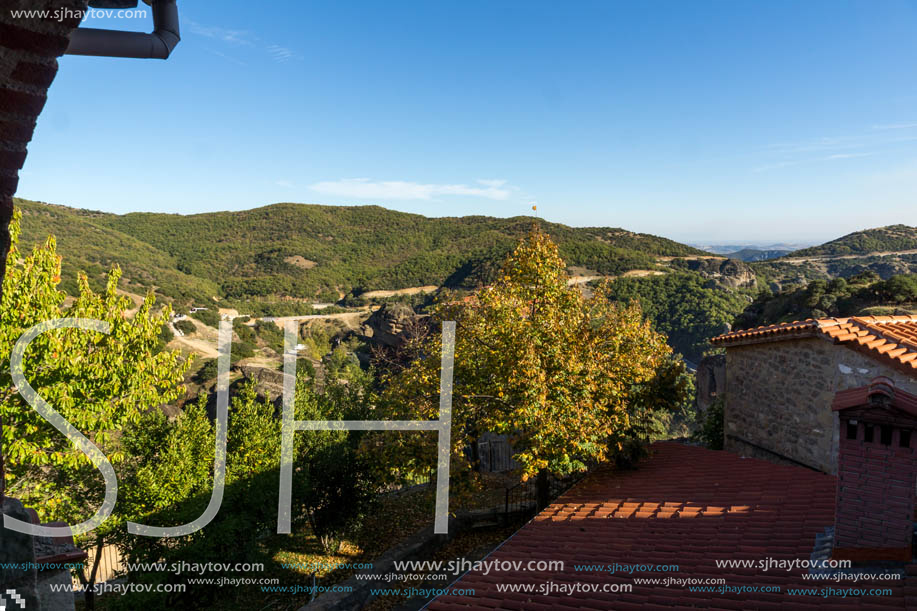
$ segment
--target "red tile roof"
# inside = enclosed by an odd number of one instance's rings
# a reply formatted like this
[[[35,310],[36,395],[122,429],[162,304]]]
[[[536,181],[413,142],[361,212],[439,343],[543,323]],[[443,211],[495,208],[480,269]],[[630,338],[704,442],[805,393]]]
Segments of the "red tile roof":
[[[563,571],[470,572],[451,587],[475,589],[474,596],[440,596],[427,607],[433,611],[453,611],[472,609],[554,609],[621,610],[691,608],[718,609],[917,608],[917,576],[900,581],[839,582],[802,579],[803,569],[718,568],[715,560],[811,559],[816,535],[834,524],[836,477],[799,467],[779,465],[671,442],[653,444],[653,456],[635,470],[619,472],[607,468],[590,475],[505,542],[488,560],[515,561],[564,560]],[[752,593],[691,592],[687,587],[637,584],[628,593],[498,593],[497,584],[539,584],[547,583],[628,584],[635,578],[723,578],[730,587],[779,586],[782,592]],[[850,596],[790,595],[786,588],[893,588],[892,596]],[[612,565],[679,565],[678,572],[639,572],[577,571],[575,565]],[[910,564],[908,573],[917,573],[917,566]]]
[[[917,375],[917,316],[868,316],[864,317],[813,319],[760,327],[728,333],[711,339],[712,343],[727,346],[743,345],[771,341],[780,341],[804,337],[819,337],[849,347],[913,375]]]
[[[839,411],[871,404],[869,399],[875,395],[884,395],[888,400],[889,405],[917,418],[917,396],[896,388],[892,379],[882,376],[876,378],[867,386],[840,391],[836,394],[832,404],[833,411]]]

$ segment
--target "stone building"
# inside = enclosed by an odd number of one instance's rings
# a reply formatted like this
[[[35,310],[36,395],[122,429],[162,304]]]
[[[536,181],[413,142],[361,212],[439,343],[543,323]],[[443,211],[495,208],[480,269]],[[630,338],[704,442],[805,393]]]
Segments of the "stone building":
[[[728,333],[712,339],[713,344],[726,348],[726,397],[724,423],[725,449],[745,455],[805,466],[832,474],[836,474],[839,437],[839,419],[831,408],[836,392],[867,386],[877,376],[885,376],[900,390],[917,395],[917,316],[886,316],[823,319],[781,324]]]

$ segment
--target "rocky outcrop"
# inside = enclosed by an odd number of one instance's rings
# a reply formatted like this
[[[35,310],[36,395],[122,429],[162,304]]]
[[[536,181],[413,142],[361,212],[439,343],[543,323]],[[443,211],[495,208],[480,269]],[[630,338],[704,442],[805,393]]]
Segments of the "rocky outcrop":
[[[423,316],[416,314],[409,305],[397,303],[390,303],[384,305],[370,316],[365,323],[362,329],[363,334],[377,344],[392,348],[398,348],[404,343],[405,334],[410,332],[422,323]]]
[[[698,365],[696,373],[696,399],[697,409],[700,414],[704,414],[717,398],[722,398],[726,389],[726,354],[718,354],[704,357]]]
[[[282,397],[284,375],[282,371],[263,367],[245,366],[241,366],[240,370],[244,377],[245,381],[253,381],[259,394],[262,395],[269,395],[273,400]]]
[[[239,372],[243,375],[231,382],[228,389],[230,406],[233,400],[243,389],[246,384],[254,382],[256,395],[259,400],[269,399],[274,406],[278,415],[282,413],[283,391],[283,371],[263,367],[243,366],[232,369]],[[211,420],[216,419],[218,394],[216,380],[201,389],[207,394],[206,411]]]
[[[756,288],[757,280],[754,271],[745,263],[736,259],[725,259],[706,258],[688,260],[688,268],[699,273],[703,276],[712,280],[718,285],[730,288]]]

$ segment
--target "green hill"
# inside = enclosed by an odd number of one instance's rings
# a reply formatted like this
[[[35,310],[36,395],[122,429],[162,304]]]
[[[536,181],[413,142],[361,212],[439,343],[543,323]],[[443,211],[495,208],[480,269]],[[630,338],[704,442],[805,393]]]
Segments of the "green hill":
[[[663,238],[611,228],[573,228],[528,217],[500,218],[485,217],[431,218],[388,210],[377,206],[343,207],[294,204],[278,204],[245,211],[187,215],[148,213],[116,215],[16,199],[15,204],[23,210],[23,245],[29,245],[55,234],[65,263],[64,275],[69,289],[77,269],[85,270],[96,283],[113,263],[122,267],[127,285],[137,290],[150,288],[181,303],[208,300],[215,296],[232,301],[289,297],[307,300],[337,300],[340,296],[374,290],[436,285],[471,288],[487,280],[505,254],[536,221],[559,243],[565,261],[600,275],[616,275],[632,269],[657,269],[656,257],[704,254],[700,250]]]
[[[892,315],[917,313],[917,274],[898,274],[884,280],[876,273],[868,271],[849,278],[836,278],[830,281],[821,279],[774,294],[765,288],[758,296],[735,320],[735,328],[739,329],[812,318],[845,317],[860,315]]]
[[[76,290],[76,275],[78,271],[86,271],[96,288],[100,288],[106,272],[116,263],[124,270],[123,285],[142,291],[152,287],[161,288],[163,294],[184,301],[207,298],[218,293],[218,287],[214,282],[179,271],[177,258],[126,233],[110,228],[100,221],[113,215],[15,199],[14,203],[23,213],[21,243],[23,250],[46,240],[49,234],[55,236],[62,259],[62,288],[72,295]]]
[[[792,257],[833,256],[841,255],[865,255],[878,252],[895,252],[917,249],[917,227],[912,227],[905,225],[892,225],[884,227],[855,232],[824,244],[796,251],[787,256]]]

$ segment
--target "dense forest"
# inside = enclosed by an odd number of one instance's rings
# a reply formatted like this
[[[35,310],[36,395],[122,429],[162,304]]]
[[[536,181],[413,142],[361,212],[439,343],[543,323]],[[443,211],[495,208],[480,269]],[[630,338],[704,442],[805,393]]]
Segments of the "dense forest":
[[[686,272],[678,272],[665,275],[642,278],[618,278],[610,284],[610,297],[621,302],[637,301],[657,329],[667,335],[669,344],[691,362],[697,363],[709,347],[708,339],[728,330],[728,326],[749,303],[752,294],[745,290],[730,290],[709,281],[699,275]]]
[[[840,317],[867,315],[911,314],[917,312],[917,274],[895,275],[883,281],[875,272],[865,272],[847,279],[816,280],[804,285],[773,294],[769,289],[763,290],[754,301],[736,318],[735,328],[745,328],[811,318]]]

